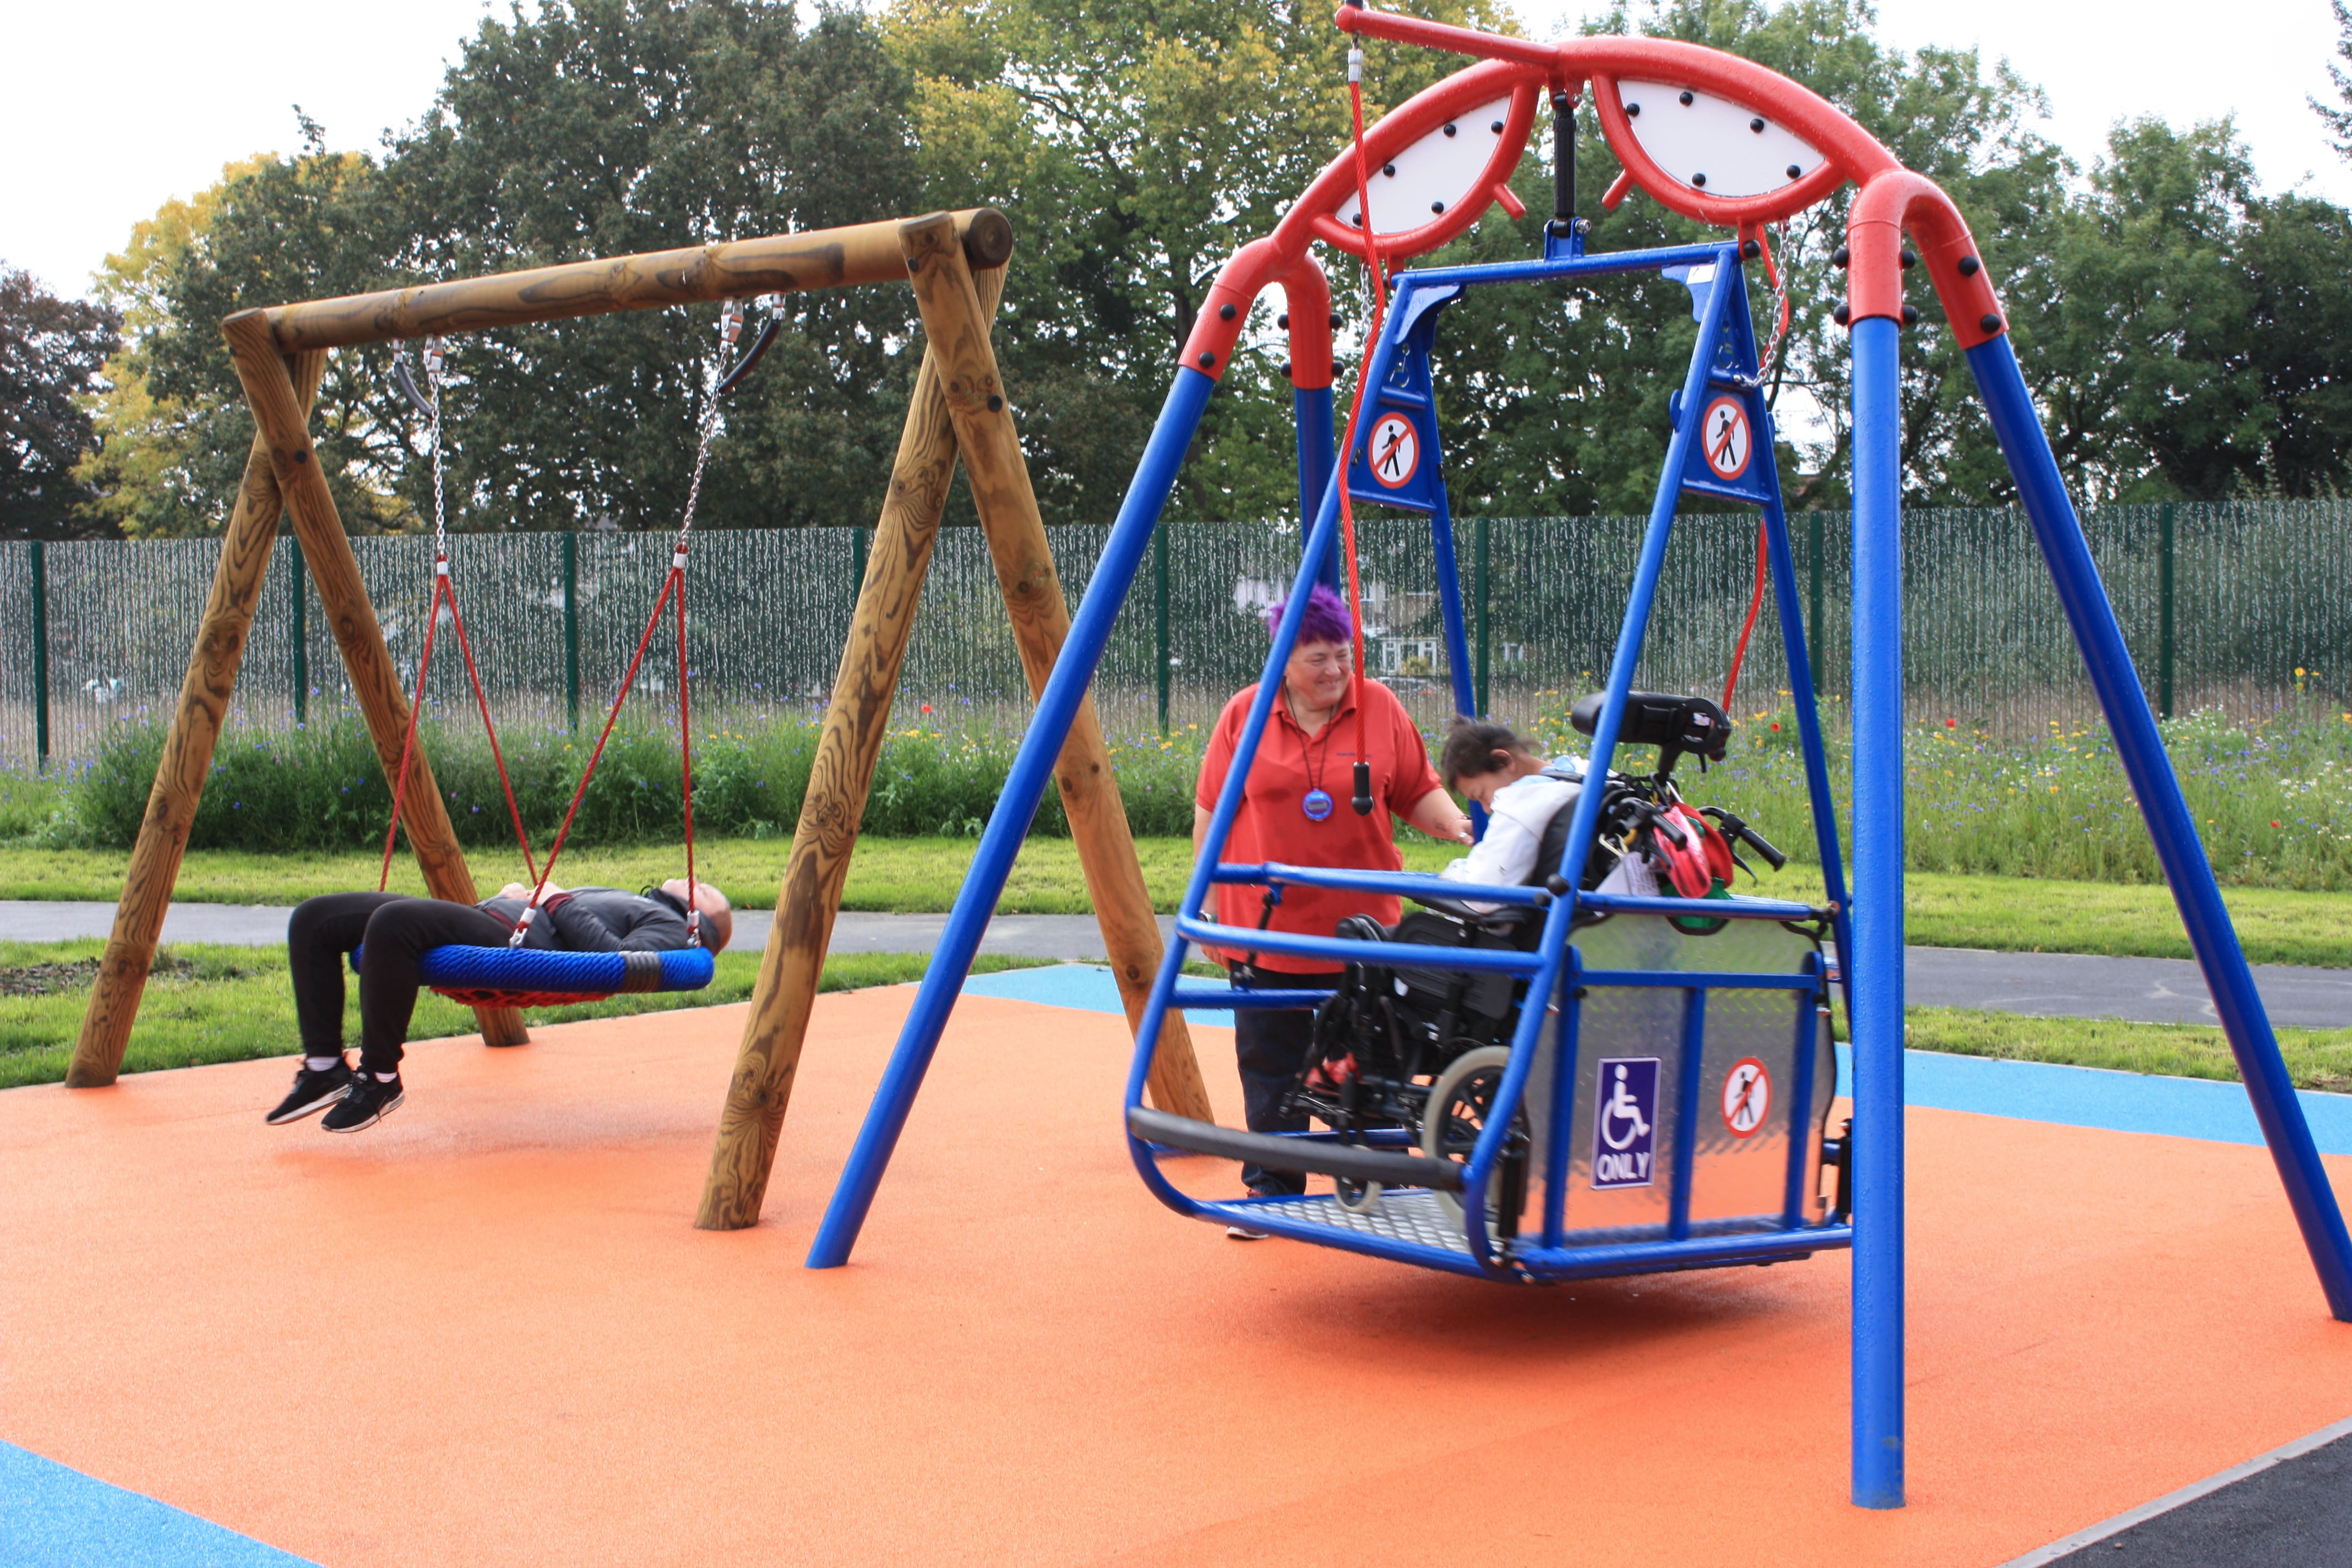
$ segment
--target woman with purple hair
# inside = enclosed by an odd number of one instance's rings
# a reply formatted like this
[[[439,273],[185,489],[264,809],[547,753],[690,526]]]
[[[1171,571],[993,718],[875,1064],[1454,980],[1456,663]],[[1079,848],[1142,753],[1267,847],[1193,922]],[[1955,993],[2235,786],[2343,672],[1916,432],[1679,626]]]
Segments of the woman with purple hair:
[[[1353,623],[1345,604],[1330,587],[1318,584],[1297,612],[1302,621],[1224,852],[1226,860],[1366,869],[1402,869],[1392,826],[1396,816],[1443,842],[1471,842],[1470,824],[1438,779],[1419,731],[1394,694],[1380,683],[1352,678]],[[1304,1062],[1311,1039],[1312,1014],[1244,1008],[1234,1016],[1247,1124],[1256,1131],[1304,1131],[1305,1119],[1280,1115],[1281,1100]],[[1266,929],[1329,937],[1341,919],[1360,914],[1391,925],[1402,913],[1398,897],[1293,887],[1271,910]],[[1197,786],[1193,837],[1197,857],[1257,689],[1252,685],[1227,702],[1210,737]],[[1242,986],[1336,986],[1343,973],[1312,958],[1210,952]],[[1258,927],[1263,907],[1256,889],[1220,884],[1213,917],[1230,926]],[[1255,1195],[1304,1191],[1303,1176],[1245,1165],[1242,1176]],[[1346,804],[1358,761],[1370,762],[1373,810],[1360,816]],[[1277,603],[1266,616],[1270,635],[1278,631],[1290,606]],[[1234,1226],[1228,1234],[1253,1240],[1259,1234]]]

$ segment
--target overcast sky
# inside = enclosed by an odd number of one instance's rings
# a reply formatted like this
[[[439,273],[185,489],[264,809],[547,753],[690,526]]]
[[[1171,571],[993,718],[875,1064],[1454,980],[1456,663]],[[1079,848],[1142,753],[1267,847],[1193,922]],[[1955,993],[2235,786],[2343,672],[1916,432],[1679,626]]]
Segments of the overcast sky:
[[[296,144],[293,103],[324,123],[333,147],[373,149],[385,129],[412,121],[430,100],[447,62],[484,13],[483,0],[407,0],[396,8],[342,0],[70,1],[15,6],[1,33],[16,63],[0,117],[0,261],[30,269],[62,294],[86,293],[91,271],[163,202],[211,184],[226,162]],[[1882,37],[1901,46],[1976,44],[2047,90],[2053,106],[2047,132],[2087,164],[2117,118],[2156,113],[2179,125],[2233,113],[2268,189],[2305,188],[2352,204],[2352,171],[2328,149],[2305,96],[2330,92],[2326,68],[2336,39],[2327,0],[2239,0],[2226,6],[2157,2],[2128,6],[2074,0],[1882,0]],[[1538,37],[1601,7],[1585,0],[1515,0]]]

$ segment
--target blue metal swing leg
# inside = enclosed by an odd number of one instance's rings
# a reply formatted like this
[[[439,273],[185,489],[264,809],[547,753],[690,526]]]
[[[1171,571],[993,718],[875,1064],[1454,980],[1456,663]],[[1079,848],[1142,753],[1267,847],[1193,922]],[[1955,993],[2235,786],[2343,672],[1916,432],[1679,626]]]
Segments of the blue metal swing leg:
[[[2352,1321],[2352,1242],[2204,851],[2006,334],[1967,351],[1969,363],[2033,527],[2223,1026],[2334,1318]]]
[[[1871,1509],[1904,1505],[1905,1234],[1903,1042],[1904,1007],[1904,820],[1898,327],[1891,319],[1870,318],[1853,323],[1853,800],[1854,837],[1852,974],[1847,978],[1853,1058],[1853,1125],[1864,1130],[1854,1154],[1852,1462],[1853,1502]]]

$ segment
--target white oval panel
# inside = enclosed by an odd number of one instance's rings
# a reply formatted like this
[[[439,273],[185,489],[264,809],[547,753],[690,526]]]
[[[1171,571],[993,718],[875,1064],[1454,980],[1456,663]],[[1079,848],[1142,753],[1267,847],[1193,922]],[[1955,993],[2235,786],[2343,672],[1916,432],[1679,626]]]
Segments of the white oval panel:
[[[1768,116],[1727,100],[1661,83],[1622,80],[1617,88],[1634,136],[1644,152],[1671,177],[1707,195],[1729,198],[1755,196],[1780,190],[1815,170],[1823,155]]]
[[[1507,97],[1466,111],[1451,122],[1452,135],[1442,126],[1405,148],[1389,163],[1368,170],[1374,233],[1385,237],[1415,230],[1451,211],[1463,201],[1478,197],[1477,182],[1492,159],[1501,134],[1496,127],[1507,124],[1511,100]],[[1355,227],[1359,200],[1352,193],[1338,210],[1338,222]]]

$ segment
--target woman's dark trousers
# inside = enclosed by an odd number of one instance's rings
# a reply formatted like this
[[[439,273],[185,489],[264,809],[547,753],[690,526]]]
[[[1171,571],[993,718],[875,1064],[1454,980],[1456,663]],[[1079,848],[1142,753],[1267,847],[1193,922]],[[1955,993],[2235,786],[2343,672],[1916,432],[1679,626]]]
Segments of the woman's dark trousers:
[[[1237,1009],[1234,1014],[1238,1065],[1244,1093],[1246,1126],[1255,1132],[1304,1131],[1309,1123],[1305,1116],[1282,1114],[1280,1103],[1301,1072],[1311,1046],[1315,1014],[1308,1010]],[[1250,989],[1336,987],[1345,972],[1291,973],[1236,963],[1231,973],[1234,985]],[[1246,1187],[1257,1194],[1302,1194],[1306,1185],[1303,1173],[1267,1170],[1247,1163],[1241,1173]]]
[[[360,980],[362,1071],[395,1073],[419,990],[418,959],[426,949],[446,943],[505,947],[511,932],[506,922],[473,906],[384,893],[357,892],[311,898],[296,908],[289,922],[289,963],[300,1037],[306,1057],[340,1055],[345,995],[344,973],[347,956],[364,943]]]

